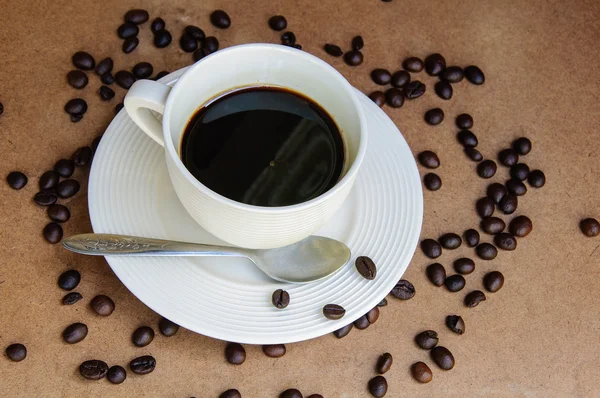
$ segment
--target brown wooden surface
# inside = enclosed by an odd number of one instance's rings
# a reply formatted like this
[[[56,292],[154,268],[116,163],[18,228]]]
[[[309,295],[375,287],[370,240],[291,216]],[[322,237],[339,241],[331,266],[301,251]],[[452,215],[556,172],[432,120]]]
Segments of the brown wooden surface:
[[[3,177],[15,168],[27,172],[30,183],[19,193],[0,183],[0,347],[22,341],[30,352],[21,364],[0,357],[1,396],[112,396],[215,397],[226,388],[238,387],[245,397],[276,397],[284,388],[297,387],[307,395],[318,392],[327,397],[367,397],[366,385],[379,354],[392,352],[395,364],[387,375],[390,397],[474,396],[497,397],[600,396],[599,366],[600,348],[600,238],[590,239],[579,233],[578,222],[584,216],[600,217],[599,73],[600,3],[592,0],[554,1],[422,1],[418,0],[274,1],[39,1],[1,1],[2,19],[0,30],[0,99],[6,110],[0,118],[0,170]],[[406,276],[418,289],[415,298],[404,303],[392,298],[375,325],[339,340],[330,335],[290,346],[282,359],[266,358],[259,347],[247,346],[248,360],[241,366],[228,365],[223,357],[224,343],[183,330],[170,339],[158,335],[148,348],[135,348],[130,342],[131,331],[145,323],[156,327],[158,318],[121,284],[103,259],[80,257],[45,243],[40,233],[47,220],[44,210],[31,203],[38,177],[60,158],[69,156],[78,146],[86,145],[107,126],[125,90],[116,87],[117,99],[102,104],[95,92],[101,83],[92,72],[88,87],[80,92],[66,85],[65,74],[72,69],[70,58],[76,50],[89,50],[97,59],[112,56],[117,69],[129,69],[137,62],[150,61],[156,70],[175,70],[191,63],[191,55],[182,52],[176,43],[183,27],[191,22],[216,35],[224,46],[250,42],[277,42],[279,34],[270,30],[265,22],[273,14],[284,14],[304,49],[333,63],[355,86],[368,93],[376,88],[368,76],[373,67],[399,68],[402,58],[441,52],[452,65],[478,64],[486,73],[486,85],[477,88],[465,82],[456,85],[454,98],[446,103],[433,94],[434,79],[422,73],[418,75],[429,87],[425,96],[397,110],[386,109],[416,152],[429,148],[441,157],[442,190],[425,193],[424,238],[478,226],[473,201],[484,194],[488,181],[480,180],[455,139],[454,117],[463,111],[473,114],[481,152],[489,158],[522,134],[533,140],[533,150],[524,161],[546,173],[547,185],[522,197],[516,214],[528,214],[535,227],[514,252],[503,252],[492,262],[479,261],[463,292],[454,295],[431,285],[423,274],[429,262],[418,249]],[[136,7],[148,8],[152,17],[162,16],[175,39],[168,49],[154,49],[148,23],[141,28],[139,49],[125,56],[115,32],[126,10]],[[120,387],[81,379],[76,369],[83,360],[95,358],[124,366],[135,356],[152,353],[159,363],[154,373],[146,376],[131,375]],[[442,344],[455,353],[456,365],[452,371],[440,371],[412,341],[417,332],[429,328],[439,331]],[[466,292],[481,287],[481,277],[491,269],[500,269],[506,277],[505,287],[475,309],[466,309],[461,302]],[[353,69],[323,53],[322,44],[333,41],[346,49],[356,33],[365,38],[365,64]],[[58,275],[70,266],[81,271],[83,301],[71,307],[59,305],[64,292],[55,285]],[[73,215],[65,229],[66,235],[90,231],[85,182],[81,193],[69,202]],[[89,110],[81,123],[71,124],[62,109],[67,99],[81,95],[89,102]],[[88,300],[100,293],[110,294],[118,307],[112,316],[100,319],[91,312]],[[62,330],[75,320],[87,323],[90,330],[87,339],[69,347],[61,339]],[[431,365],[434,375],[432,383],[422,386],[410,379],[409,366],[420,359]],[[209,12],[217,7],[227,10],[233,21],[231,29],[217,32],[208,22]],[[460,337],[443,326],[446,314],[462,314],[468,331]],[[423,123],[423,112],[438,105],[447,113],[443,124],[434,128]],[[464,246],[439,258],[449,272],[454,258],[475,255]],[[502,166],[493,181],[504,181],[509,173]]]

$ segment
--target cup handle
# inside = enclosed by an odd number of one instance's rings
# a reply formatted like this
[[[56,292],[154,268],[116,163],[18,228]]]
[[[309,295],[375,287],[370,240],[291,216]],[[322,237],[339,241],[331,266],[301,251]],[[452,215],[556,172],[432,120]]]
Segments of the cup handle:
[[[163,132],[162,125],[159,121],[150,111],[151,110],[163,114],[166,101],[172,87],[150,80],[138,80],[130,88],[124,99],[124,107],[131,118],[145,133],[160,145],[164,146]]]

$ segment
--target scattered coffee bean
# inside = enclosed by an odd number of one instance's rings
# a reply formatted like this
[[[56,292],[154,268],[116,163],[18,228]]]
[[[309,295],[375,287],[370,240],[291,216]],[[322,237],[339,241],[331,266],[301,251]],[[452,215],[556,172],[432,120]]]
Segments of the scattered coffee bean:
[[[150,28],[152,33],[155,34],[159,31],[164,29],[166,28],[166,24],[164,20],[162,18],[158,17],[151,22]]]
[[[409,57],[403,61],[402,65],[404,69],[410,72],[416,72],[414,73],[420,72],[422,71],[424,67],[424,63],[420,58],[416,57]]]
[[[52,204],[47,208],[47,213],[50,219],[55,222],[62,223],[68,221],[70,217],[70,212],[66,206],[59,204]]]
[[[219,398],[242,398],[242,396],[240,392],[236,389],[230,389],[225,391],[219,395]]]
[[[476,210],[478,214],[481,218],[489,217],[493,214],[494,210],[494,201],[488,197],[486,197],[479,199],[476,203]]]
[[[457,83],[463,80],[464,76],[464,72],[461,67],[455,66],[451,66],[446,68],[442,71],[441,76],[442,79],[451,83]]]
[[[435,169],[439,167],[440,166],[440,162],[439,158],[436,153],[435,153],[431,151],[427,150],[422,152],[418,154],[418,159],[422,166],[427,167],[425,168]]]
[[[432,76],[436,76],[440,74],[446,67],[446,63],[445,59],[442,55],[438,53],[434,53],[425,58],[424,66],[427,73]]]
[[[433,125],[438,125],[443,122],[444,117],[444,113],[442,109],[440,108],[435,108],[428,110],[425,114],[425,120],[428,124]]]
[[[333,332],[333,333],[338,339],[341,338],[342,338],[349,334],[353,327],[353,323],[351,323],[347,325]]]
[[[281,309],[285,308],[289,305],[290,301],[290,296],[288,292],[284,290],[280,289],[278,289],[272,293],[272,302],[275,307]]]
[[[120,384],[124,382],[127,376],[126,371],[123,367],[116,365],[109,368],[107,374],[107,378],[110,383],[115,384]]]
[[[478,140],[474,133],[473,133],[469,130],[462,130],[457,134],[457,138],[460,143],[465,147],[476,147],[478,144]]]
[[[454,268],[459,274],[465,275],[469,274],[473,272],[475,268],[475,264],[473,260],[469,258],[460,258],[456,260],[453,262]]]
[[[494,293],[500,290],[504,283],[504,277],[502,273],[498,271],[492,271],[484,276],[484,284],[486,289],[490,292]]]
[[[505,195],[498,205],[498,208],[505,214],[511,214],[515,212],[518,205],[518,201],[517,196],[511,193],[507,193],[509,194]]]
[[[7,175],[6,180],[9,186],[15,190],[19,190],[26,186],[28,180],[27,176],[23,173],[19,171],[15,171],[11,172]]]
[[[379,358],[377,363],[376,370],[379,374],[384,374],[389,371],[393,363],[393,358],[391,354],[389,353],[383,353]]]
[[[82,51],[77,51],[72,57],[72,62],[75,67],[79,69],[86,70],[90,70],[94,69],[95,65],[95,61],[93,57],[89,53]]]
[[[106,86],[101,86],[98,91],[98,93],[100,97],[103,101],[108,101],[115,97],[115,92],[110,88]]]
[[[370,325],[376,323],[379,317],[380,313],[379,307],[378,306],[374,306],[366,315],[367,319]]]
[[[513,179],[508,180],[506,183],[506,187],[510,193],[511,193],[517,196],[522,196],[526,194],[527,192],[527,188],[525,184],[521,181],[513,178]]]
[[[434,259],[438,257],[442,254],[442,246],[436,241],[432,239],[424,239],[421,243],[421,248],[424,254],[428,257]]]
[[[206,56],[211,54],[211,52],[205,48],[202,48],[201,46],[201,48],[194,52],[193,55],[194,62],[196,62],[205,57]]]
[[[464,150],[465,154],[472,160],[476,162],[478,162],[482,160],[483,158],[482,154],[476,149],[471,147],[465,147]]]
[[[404,88],[404,96],[408,99],[415,99],[419,97],[425,93],[426,91],[426,85],[421,82],[417,80],[415,80],[407,84]]]
[[[210,15],[210,20],[212,24],[216,27],[221,29],[225,29],[229,28],[231,24],[231,20],[229,16],[225,11],[221,10],[214,10]]]
[[[357,66],[363,63],[363,53],[357,50],[352,50],[347,52],[344,55],[344,60],[347,65],[352,66]]]
[[[324,47],[325,52],[330,55],[335,57],[339,57],[343,55],[343,52],[340,47],[334,44],[325,44]]]
[[[484,217],[481,222],[481,227],[486,233],[491,234],[497,234],[501,232],[505,229],[506,225],[504,221],[500,218],[496,217],[493,217]]]
[[[111,85],[115,80],[113,75],[109,72],[108,72],[100,76],[100,78],[101,82],[106,85]]]
[[[87,110],[87,105],[86,101],[80,98],[76,98],[70,100],[66,103],[64,108],[65,112],[66,112],[71,115],[76,115],[74,114],[80,115],[84,114]]]
[[[465,68],[464,72],[465,76],[469,82],[475,85],[479,85],[484,84],[485,80],[485,78],[484,74],[480,68],[476,66],[472,65],[470,65]]]
[[[476,248],[476,252],[479,257],[484,260],[493,260],[497,255],[497,250],[495,246],[489,243],[485,242],[484,243],[480,243]]]
[[[479,243],[480,237],[479,232],[474,229],[469,229],[464,232],[464,238],[466,243],[468,247],[475,247]]]
[[[219,43],[217,38],[213,36],[209,36],[202,40],[201,45],[202,49],[208,51],[208,55],[209,54],[216,52],[219,48]]]
[[[153,340],[155,334],[152,328],[148,326],[141,326],[134,331],[132,335],[132,342],[135,346],[139,347],[143,347],[149,345]]]
[[[371,77],[373,81],[377,84],[382,85],[386,85],[390,83],[391,79],[391,74],[388,70],[380,68],[376,68],[378,69],[374,69],[371,73]]]
[[[369,327],[370,325],[370,323],[366,314],[354,321],[354,327],[355,327],[359,330],[363,330]]]
[[[588,237],[594,237],[599,235],[600,233],[600,224],[596,219],[592,218],[586,218],[580,222],[580,228],[583,234],[587,236]]]
[[[180,327],[175,323],[166,318],[162,317],[159,321],[159,330],[161,334],[167,337],[171,337],[177,333]]]
[[[377,272],[376,266],[372,259],[366,256],[358,256],[355,262],[355,266],[358,272],[365,278],[369,280],[375,279]]]
[[[495,162],[493,160],[487,159],[488,160],[484,160],[477,165],[477,171],[478,175],[482,178],[488,179],[494,176],[497,170],[497,166]]]
[[[45,189],[35,194],[33,199],[38,205],[43,206],[49,206],[55,203],[58,199],[58,197],[54,188],[50,188],[52,189]]]
[[[71,117],[70,118],[71,122],[76,123],[82,120],[83,116],[83,114],[73,114],[69,116]]]
[[[279,395],[279,398],[303,398],[303,396],[299,390],[295,389],[288,389],[284,391]]]
[[[286,29],[287,25],[287,21],[285,17],[281,15],[276,15],[269,18],[268,23],[269,26],[272,30],[279,31]]]
[[[507,250],[511,251],[516,249],[517,245],[517,241],[513,235],[512,234],[503,232],[499,234],[494,237],[494,242],[497,247],[503,250]]]
[[[190,53],[196,51],[198,48],[198,41],[193,38],[186,33],[183,33],[179,40],[180,48],[185,52],[186,52]]]
[[[499,183],[493,183],[487,186],[487,196],[491,199],[497,204],[498,204],[507,193],[507,188],[503,185]]]
[[[512,235],[519,237],[525,237],[531,232],[533,227],[532,222],[527,216],[522,216],[522,215],[515,218],[510,222],[509,226],[509,230]]]
[[[83,297],[80,293],[76,292],[70,292],[72,293],[68,293],[63,297],[62,301],[63,305],[72,305],[74,304],[83,298]]]
[[[4,106],[0,101],[0,114],[1,116],[4,112]]]
[[[57,193],[60,198],[69,198],[73,196],[78,192],[80,188],[80,184],[76,180],[72,179],[66,179],[59,183],[56,188]]]
[[[88,83],[88,78],[85,72],[84,72],[80,70],[72,70],[74,71],[70,71],[67,75],[67,80],[70,85],[75,88],[78,89],[84,88]]]
[[[446,324],[449,329],[455,333],[461,335],[464,333],[465,329],[465,325],[463,320],[461,316],[455,315],[448,315],[446,318]]]
[[[92,299],[90,305],[93,311],[100,315],[104,316],[108,316],[112,314],[115,308],[115,305],[112,299],[105,295],[98,295]]]
[[[451,352],[446,348],[442,346],[436,346],[430,351],[430,355],[432,359],[441,369],[445,370],[449,370],[453,368],[455,364],[454,358]]]
[[[138,25],[147,22],[149,18],[149,15],[147,11],[142,9],[132,9],[127,12],[124,17],[125,21],[131,23]]]
[[[521,155],[526,155],[531,151],[532,145],[531,141],[527,138],[526,137],[522,137],[517,139],[513,142],[513,147],[518,154]]]
[[[437,332],[430,330],[426,330],[416,335],[415,341],[418,346],[423,349],[429,350],[433,348],[437,345],[439,340]]]
[[[93,155],[93,151],[92,148],[85,146],[87,147],[81,147],[77,149],[74,153],[71,158],[73,162],[76,166],[83,167],[87,166],[90,162]]]
[[[364,41],[362,37],[363,36],[357,35],[359,36],[356,36],[352,39],[351,44],[352,49],[354,50],[361,51],[364,46]]]
[[[89,360],[82,363],[79,367],[79,371],[82,376],[87,379],[96,380],[101,379],[105,377],[108,371],[108,366],[105,361],[97,360]]]
[[[165,29],[164,29],[157,31],[154,35],[154,40],[153,40],[155,47],[160,48],[164,48],[168,46],[172,41],[172,37],[169,31]]]
[[[55,222],[51,222],[45,226],[42,232],[45,239],[48,243],[55,244],[61,241],[63,236],[63,230],[61,226]]]
[[[114,110],[115,112],[115,114],[117,114],[123,109],[124,105],[122,102],[116,105]]]
[[[86,324],[80,323],[74,323],[67,327],[63,332],[63,338],[66,343],[71,344],[75,344],[81,341],[86,337],[88,333],[88,328]]]
[[[326,318],[333,320],[337,320],[342,318],[345,314],[345,310],[342,306],[335,304],[328,304],[323,307],[323,313]]]
[[[378,398],[383,397],[386,395],[388,388],[387,380],[382,376],[376,376],[368,382],[368,388],[371,395]]]
[[[498,157],[500,163],[508,167],[514,166],[514,165],[518,163],[519,157],[519,156],[515,150],[511,148],[508,148],[503,150],[499,152]]]
[[[162,71],[158,73],[157,74],[153,79],[155,80],[159,80],[164,77],[170,74],[169,73],[168,71]]]
[[[399,108],[403,106],[404,102],[404,96],[403,92],[399,89],[395,88],[390,88],[385,92],[386,102],[390,107],[395,108]]]
[[[283,344],[276,344],[272,345],[263,345],[262,348],[265,355],[272,358],[279,358],[284,356],[286,352],[286,346]]]
[[[427,267],[426,272],[428,278],[434,285],[439,287],[443,285],[446,278],[446,274],[445,269],[441,264],[437,263],[433,263]]]
[[[284,45],[291,46],[295,44],[296,42],[296,37],[294,33],[290,31],[286,31],[288,32],[284,32],[281,37],[281,43]]]
[[[119,26],[117,31],[119,38],[124,39],[128,39],[133,38],[137,36],[139,32],[139,29],[137,25],[129,22],[127,22]]]
[[[529,175],[530,171],[529,166],[523,163],[517,163],[510,168],[510,176],[514,179],[516,179],[520,181],[523,181],[527,179]]]
[[[95,72],[100,76],[101,76],[112,71],[113,67],[113,62],[112,58],[108,57],[106,58],[105,58],[97,64],[95,68]]]
[[[19,362],[25,359],[27,355],[27,351],[26,347],[22,344],[18,343],[16,343],[9,345],[5,350],[5,352],[7,356],[10,360],[15,362]]]
[[[432,379],[432,372],[430,368],[424,363],[419,361],[415,363],[411,366],[411,372],[414,379],[421,383],[429,383]]]
[[[383,307],[388,305],[387,299],[385,298],[384,298],[376,305],[379,307]]]
[[[464,130],[465,129],[471,129],[473,126],[473,120],[472,116],[466,113],[465,113],[458,115],[456,118],[456,126],[460,129]]]
[[[391,293],[393,296],[401,300],[408,300],[414,297],[416,292],[414,287],[412,283],[407,280],[401,279],[396,284],[392,290]]]
[[[481,302],[486,300],[486,297],[484,293],[478,290],[475,290],[466,295],[465,300],[464,302],[467,307],[471,308],[475,307]]]
[[[156,359],[152,356],[146,355],[148,356],[142,356],[134,359],[129,363],[129,367],[131,371],[135,373],[140,375],[144,375],[150,373],[155,369],[156,365]]]
[[[98,135],[92,142],[92,146],[91,146],[94,153],[96,152],[101,140],[102,136],[103,135]]]
[[[133,67],[132,72],[135,78],[140,79],[149,79],[153,72],[153,66],[148,62],[140,62]]]
[[[534,170],[529,173],[528,180],[529,185],[535,188],[539,188],[544,186],[545,182],[545,177],[544,173],[540,170]]]
[[[462,242],[462,240],[460,236],[454,233],[447,233],[443,235],[442,235],[438,240],[441,245],[443,248],[452,250],[457,248],[461,246]]]
[[[382,91],[373,91],[369,96],[369,97],[374,103],[380,107],[384,105],[386,100],[385,95]]]
[[[410,82],[411,78],[410,73],[404,70],[403,70],[395,72],[392,76],[391,81],[391,85],[396,88],[402,88],[404,87]]]
[[[450,83],[446,81],[438,81],[434,86],[434,90],[437,95],[442,99],[446,100],[450,100],[452,98],[453,94],[453,89]]]
[[[424,176],[424,184],[427,189],[431,191],[436,191],[440,189],[442,185],[442,181],[440,177],[437,174],[433,173],[429,173]]]
[[[244,348],[241,344],[235,343],[228,343],[225,350],[225,355],[226,359],[230,364],[239,365],[243,364],[246,358],[246,352]]]
[[[129,71],[121,70],[122,71],[118,71],[115,75],[115,80],[117,84],[121,87],[125,89],[129,89],[133,84],[136,80],[134,75],[130,72]]]
[[[457,292],[463,289],[466,283],[466,282],[463,276],[461,275],[455,274],[457,275],[452,275],[447,277],[444,283],[447,289],[451,292]]]

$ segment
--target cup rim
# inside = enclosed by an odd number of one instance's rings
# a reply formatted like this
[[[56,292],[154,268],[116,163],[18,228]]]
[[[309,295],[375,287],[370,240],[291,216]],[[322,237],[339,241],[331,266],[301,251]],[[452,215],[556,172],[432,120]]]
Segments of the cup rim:
[[[215,52],[190,66],[176,82],[167,99],[164,110],[162,127],[164,146],[171,157],[175,159],[175,165],[179,171],[192,186],[215,200],[232,207],[242,210],[261,213],[284,213],[302,210],[319,204],[329,199],[344,187],[352,182],[364,158],[367,147],[367,125],[363,109],[356,94],[355,89],[344,77],[340,72],[323,60],[307,52],[278,44],[264,43],[251,43],[232,46]],[[171,109],[178,92],[186,84],[179,84],[194,73],[196,69],[200,68],[205,60],[222,57],[240,51],[250,49],[264,49],[281,52],[286,52],[329,69],[333,78],[337,80],[346,92],[344,94],[351,99],[358,117],[360,126],[360,140],[358,150],[354,161],[344,176],[331,188],[326,192],[308,201],[292,205],[268,207],[247,204],[230,199],[212,190],[197,180],[185,166],[179,156],[166,127],[170,125]]]

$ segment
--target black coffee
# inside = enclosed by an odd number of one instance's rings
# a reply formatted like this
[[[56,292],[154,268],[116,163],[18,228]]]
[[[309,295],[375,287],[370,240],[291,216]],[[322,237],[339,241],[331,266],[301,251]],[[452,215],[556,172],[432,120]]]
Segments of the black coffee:
[[[259,206],[282,206],[298,204],[312,199],[326,192],[336,184],[342,172],[344,161],[344,147],[340,132],[331,117],[316,103],[300,94],[276,87],[251,87],[233,91],[201,107],[190,120],[184,133],[181,146],[181,159],[188,170],[203,184],[220,195],[242,203]]]

